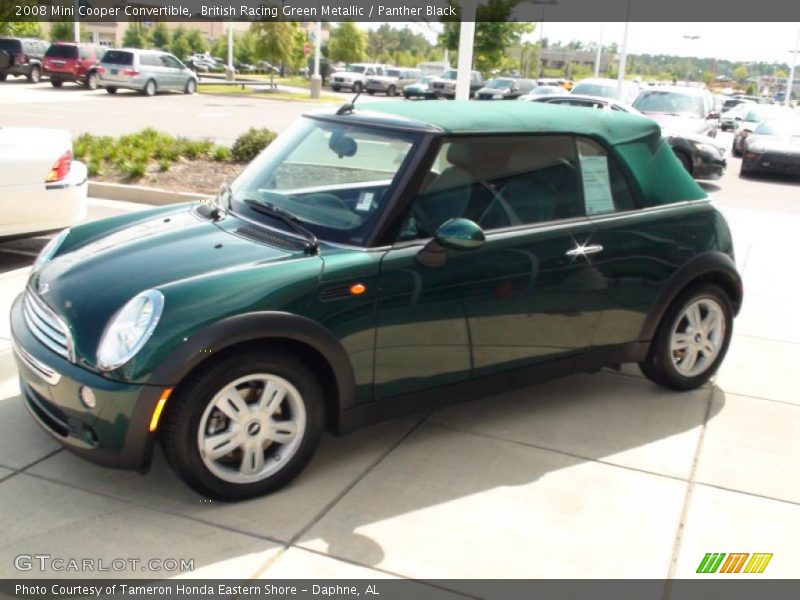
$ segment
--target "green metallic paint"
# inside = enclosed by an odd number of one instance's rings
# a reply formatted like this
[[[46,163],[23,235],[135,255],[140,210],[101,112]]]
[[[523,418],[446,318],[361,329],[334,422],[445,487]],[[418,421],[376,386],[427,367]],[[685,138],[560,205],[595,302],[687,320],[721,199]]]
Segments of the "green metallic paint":
[[[478,248],[484,244],[486,239],[483,230],[475,223],[467,219],[460,218],[458,219],[452,219],[442,224],[436,232],[435,239],[438,244],[447,249],[456,250],[472,250]]]

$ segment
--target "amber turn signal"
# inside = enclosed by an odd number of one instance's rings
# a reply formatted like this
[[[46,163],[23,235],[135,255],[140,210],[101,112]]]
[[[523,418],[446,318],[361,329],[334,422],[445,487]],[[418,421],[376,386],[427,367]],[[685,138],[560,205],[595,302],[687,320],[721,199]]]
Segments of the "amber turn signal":
[[[357,296],[361,295],[366,292],[366,286],[361,283],[356,283],[350,286],[350,294]]]

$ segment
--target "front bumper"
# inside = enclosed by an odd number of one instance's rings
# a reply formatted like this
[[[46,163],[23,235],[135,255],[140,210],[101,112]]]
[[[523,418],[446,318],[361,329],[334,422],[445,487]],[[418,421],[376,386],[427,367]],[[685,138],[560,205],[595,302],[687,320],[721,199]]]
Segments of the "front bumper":
[[[26,326],[22,313],[22,293],[15,301],[11,310],[12,344],[20,378],[20,387],[24,403],[33,417],[46,432],[65,448],[87,460],[105,466],[123,469],[146,470],[150,464],[155,437],[149,430],[150,419],[163,389],[159,387],[111,381],[75,365],[49,350],[36,339]],[[91,388],[96,398],[96,406],[93,410],[85,407],[80,399],[80,389],[85,386]]]
[[[715,156],[705,153],[696,153],[693,157],[693,178],[698,179],[718,179],[723,176],[727,167],[727,163],[726,158]]]

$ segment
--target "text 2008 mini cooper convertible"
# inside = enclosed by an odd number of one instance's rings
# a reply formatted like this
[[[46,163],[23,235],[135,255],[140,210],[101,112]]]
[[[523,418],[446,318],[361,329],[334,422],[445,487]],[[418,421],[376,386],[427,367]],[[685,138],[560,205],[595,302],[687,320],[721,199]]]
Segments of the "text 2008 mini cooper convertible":
[[[277,489],[297,475],[311,457],[324,430],[341,433],[368,422],[478,394],[494,393],[545,378],[635,361],[650,380],[677,390],[693,389],[707,381],[725,356],[743,293],[727,225],[660,136],[658,125],[637,115],[519,102],[498,108],[493,103],[386,103],[308,115],[292,126],[211,203],[163,207],[75,227],[50,243],[36,262],[26,290],[12,307],[12,328],[25,402],[38,422],[65,446],[89,460],[119,468],[147,469],[156,439],[179,475],[197,491],[217,499],[243,499]]]

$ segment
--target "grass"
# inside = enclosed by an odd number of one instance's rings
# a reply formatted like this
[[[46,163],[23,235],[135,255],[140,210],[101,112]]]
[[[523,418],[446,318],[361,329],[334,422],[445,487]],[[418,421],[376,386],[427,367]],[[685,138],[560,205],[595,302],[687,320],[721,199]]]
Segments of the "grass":
[[[309,93],[305,92],[278,92],[269,90],[259,89],[258,90],[248,86],[243,88],[239,86],[232,85],[208,84],[203,83],[198,86],[198,92],[213,95],[238,95],[271,100],[280,100],[301,101],[331,103],[329,102],[342,103],[342,98],[328,94],[322,94],[319,99],[314,100],[309,97]]]

